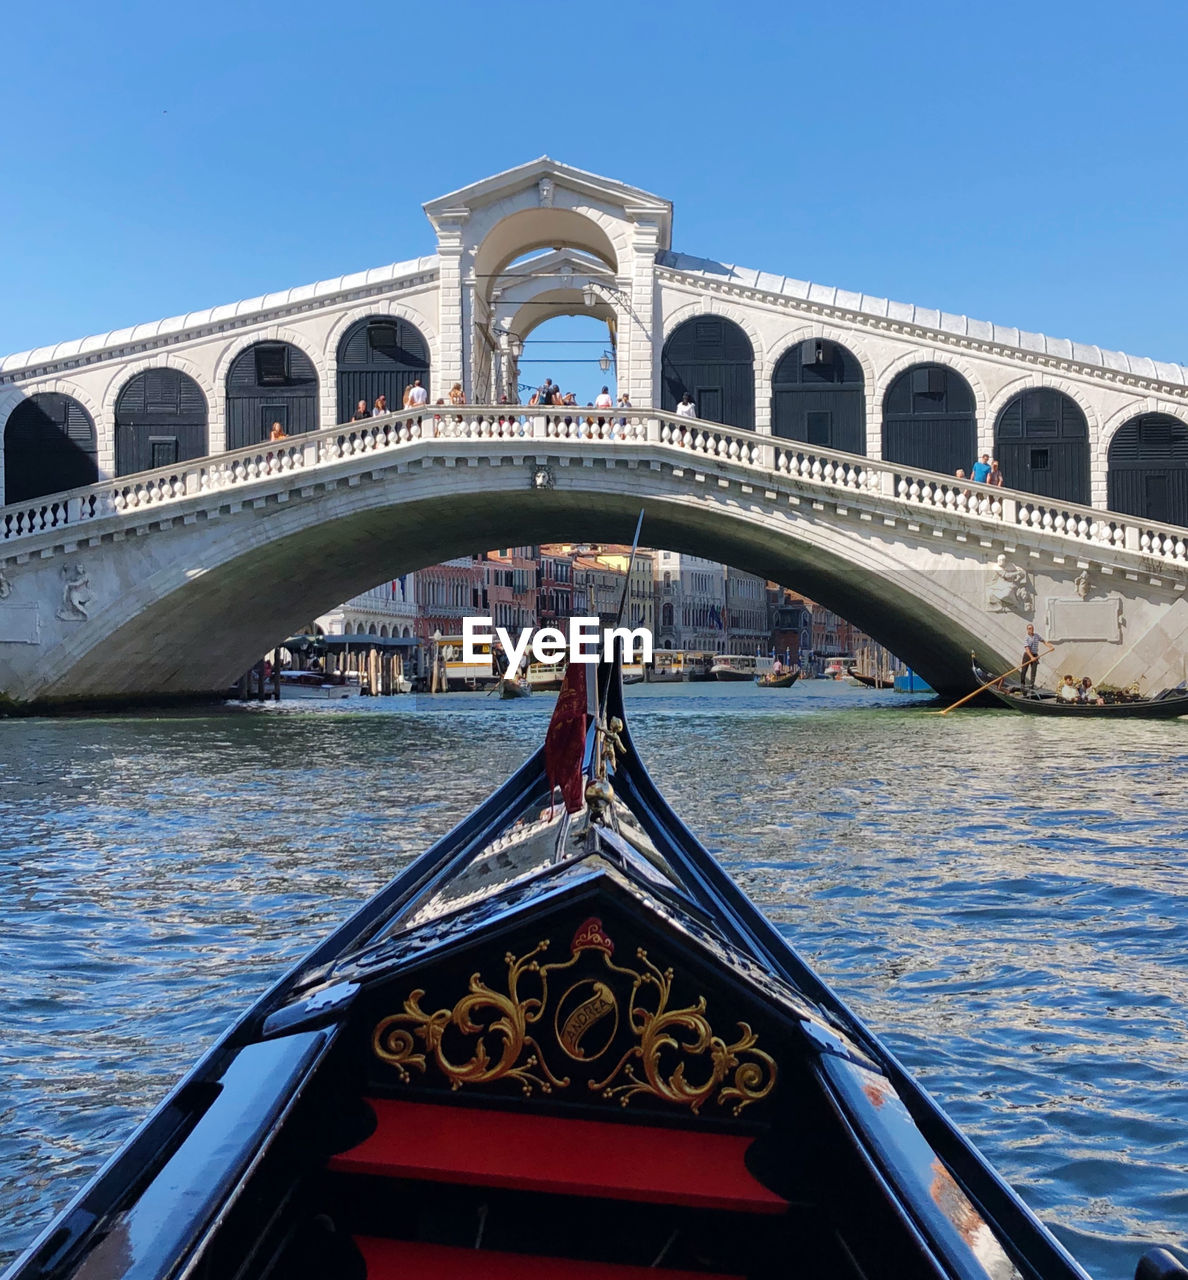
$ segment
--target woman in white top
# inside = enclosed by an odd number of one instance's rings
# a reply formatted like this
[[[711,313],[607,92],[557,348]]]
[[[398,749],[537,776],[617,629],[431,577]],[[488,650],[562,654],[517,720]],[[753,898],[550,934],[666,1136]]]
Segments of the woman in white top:
[[[675,411],[677,416],[685,418],[697,418],[697,413],[696,407],[689,393],[686,392],[677,406]]]

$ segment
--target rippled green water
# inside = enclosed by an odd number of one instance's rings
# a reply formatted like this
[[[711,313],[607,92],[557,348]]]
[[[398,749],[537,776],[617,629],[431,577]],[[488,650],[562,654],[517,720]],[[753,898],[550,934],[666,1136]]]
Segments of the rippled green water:
[[[818,682],[773,692],[742,685],[653,686],[628,691],[632,728],[646,762],[675,808],[846,1000],[880,1033],[1098,1280],[1129,1280],[1140,1251],[1156,1242],[1188,1252],[1188,799],[1183,788],[1188,722],[1085,724],[976,711],[939,719],[897,697]],[[274,977],[503,779],[539,742],[552,701],[453,696],[161,717],[0,722],[0,1263],[25,1245],[239,1011]]]

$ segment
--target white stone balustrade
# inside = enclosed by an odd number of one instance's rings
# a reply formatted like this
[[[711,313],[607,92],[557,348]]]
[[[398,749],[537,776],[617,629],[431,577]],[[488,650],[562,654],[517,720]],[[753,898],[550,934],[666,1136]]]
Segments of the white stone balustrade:
[[[646,445],[672,455],[751,468],[777,482],[785,480],[817,487],[823,492],[866,494],[877,500],[968,518],[989,525],[1070,540],[1090,547],[1128,552],[1176,565],[1188,565],[1188,530],[1183,529],[917,470],[907,471],[892,464],[646,408],[601,411],[579,406],[542,410],[525,406],[427,406],[416,413],[406,411],[166,467],[0,508],[0,547],[18,553],[23,540],[112,517],[150,512],[198,495],[221,496],[240,488],[288,476],[310,477],[355,457],[383,454],[435,440],[444,456],[453,442],[503,442],[516,447],[561,441],[607,448]]]

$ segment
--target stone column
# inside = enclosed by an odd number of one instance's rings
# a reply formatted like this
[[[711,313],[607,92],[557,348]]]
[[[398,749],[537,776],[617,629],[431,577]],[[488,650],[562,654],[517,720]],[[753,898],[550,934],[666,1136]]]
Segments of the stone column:
[[[632,234],[630,261],[621,264],[617,283],[625,295],[617,301],[618,325],[617,371],[619,392],[627,391],[634,407],[659,403],[659,363],[662,335],[658,330],[659,321],[654,270],[660,230],[654,221],[644,221],[642,212]],[[628,216],[634,216],[636,211],[627,209]]]
[[[462,227],[469,214],[469,209],[449,210],[442,215],[438,236],[439,276],[438,350],[436,367],[431,370],[430,401],[445,397],[449,388],[455,382],[467,383],[465,354],[469,307],[464,305],[467,293],[473,288],[473,281],[463,284],[464,255],[462,239]]]

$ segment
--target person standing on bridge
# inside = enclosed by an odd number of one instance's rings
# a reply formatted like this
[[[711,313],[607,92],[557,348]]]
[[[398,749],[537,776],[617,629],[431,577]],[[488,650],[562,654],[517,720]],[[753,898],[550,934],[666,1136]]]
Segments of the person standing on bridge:
[[[993,459],[991,463],[991,469],[986,481],[987,484],[994,487],[1003,487],[1005,482],[1004,477],[1000,469],[999,460]]]
[[[411,385],[405,391],[403,404],[406,408],[410,407],[418,408],[428,403],[428,392],[423,386],[420,378],[416,378]]]
[[[388,409],[385,395],[381,393],[376,399],[371,412],[371,416],[376,417],[384,416],[388,413]]]
[[[366,420],[371,416],[365,399],[362,399],[357,402],[356,410],[351,419],[352,422]]]
[[[1026,629],[1021,666],[1021,685],[1024,690],[1030,685],[1034,691],[1036,673],[1038,668],[1041,645],[1046,645],[1045,641],[1036,633],[1033,625],[1028,624]],[[1051,652],[1051,646],[1047,646],[1047,651]]]
[[[971,474],[971,479],[977,484],[987,483],[992,469],[990,458],[989,454],[983,454],[980,459],[973,464]]]
[[[677,406],[675,411],[677,416],[684,418],[697,418],[697,412],[696,406],[690,394],[686,392]]]

